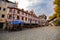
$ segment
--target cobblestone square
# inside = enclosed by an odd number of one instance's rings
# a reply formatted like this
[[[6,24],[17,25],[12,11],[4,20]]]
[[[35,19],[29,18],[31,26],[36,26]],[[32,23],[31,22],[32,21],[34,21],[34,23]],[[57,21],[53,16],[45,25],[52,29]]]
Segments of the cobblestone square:
[[[34,28],[25,30],[12,32],[0,32],[0,40],[60,40],[60,27],[37,27],[39,28]]]

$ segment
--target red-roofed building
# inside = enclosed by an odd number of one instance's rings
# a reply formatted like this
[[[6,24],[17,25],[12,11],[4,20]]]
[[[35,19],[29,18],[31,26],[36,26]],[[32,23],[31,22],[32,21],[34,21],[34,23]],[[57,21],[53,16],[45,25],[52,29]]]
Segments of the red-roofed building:
[[[8,16],[6,17],[8,17],[7,21],[11,21],[10,20],[12,21],[15,20],[19,20],[25,22],[26,23],[30,23],[30,20],[33,20],[31,21],[34,25],[36,23],[37,25],[38,21],[38,17],[33,13],[35,12],[29,11],[31,12],[25,11],[23,10],[25,9],[21,9],[12,7],[8,7]],[[14,17],[14,18],[13,19],[13,17]],[[9,20],[8,20],[8,19],[9,19]]]

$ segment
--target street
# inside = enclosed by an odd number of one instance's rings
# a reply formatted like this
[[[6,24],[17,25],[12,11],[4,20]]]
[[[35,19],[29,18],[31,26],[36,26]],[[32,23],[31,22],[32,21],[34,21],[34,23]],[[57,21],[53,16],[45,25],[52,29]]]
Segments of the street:
[[[53,27],[47,26],[49,27],[41,27],[29,29],[20,31],[10,32],[0,32],[0,40],[60,40],[60,27]]]

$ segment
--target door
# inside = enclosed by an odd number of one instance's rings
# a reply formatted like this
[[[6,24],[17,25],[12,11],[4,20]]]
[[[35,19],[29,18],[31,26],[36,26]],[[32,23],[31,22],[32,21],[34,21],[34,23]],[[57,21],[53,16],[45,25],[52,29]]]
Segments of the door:
[[[0,23],[0,29],[3,28],[3,23]]]

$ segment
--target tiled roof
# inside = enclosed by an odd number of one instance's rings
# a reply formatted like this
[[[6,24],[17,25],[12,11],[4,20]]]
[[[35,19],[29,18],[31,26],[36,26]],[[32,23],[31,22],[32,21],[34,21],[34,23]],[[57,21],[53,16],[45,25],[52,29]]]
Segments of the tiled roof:
[[[25,13],[33,16],[37,18],[36,14],[35,13],[31,11],[31,13],[27,11],[26,11],[23,9],[21,9],[13,7],[9,7],[7,8],[16,9]]]
[[[9,3],[11,3],[15,4],[15,3],[8,0],[1,0]]]
[[[14,8],[16,7],[9,7],[7,8],[16,9],[25,13],[30,13],[26,11],[23,10],[25,9]]]

